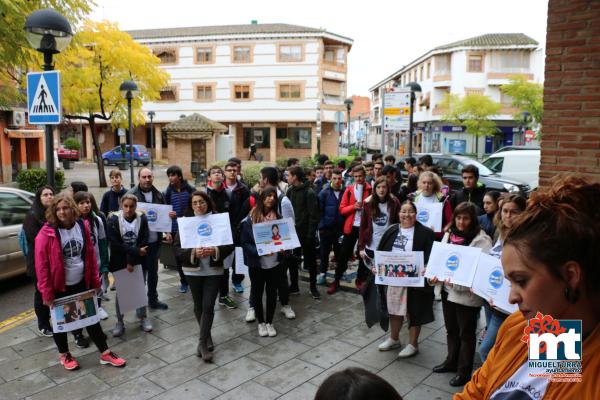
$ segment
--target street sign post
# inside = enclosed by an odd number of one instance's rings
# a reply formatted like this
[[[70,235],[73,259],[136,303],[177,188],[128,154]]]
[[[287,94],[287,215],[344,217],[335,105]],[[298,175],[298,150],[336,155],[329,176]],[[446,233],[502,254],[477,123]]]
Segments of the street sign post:
[[[30,124],[34,125],[38,124],[55,125],[60,124],[62,119],[61,110],[60,71],[46,71],[44,72],[35,72],[27,74],[28,119]]]

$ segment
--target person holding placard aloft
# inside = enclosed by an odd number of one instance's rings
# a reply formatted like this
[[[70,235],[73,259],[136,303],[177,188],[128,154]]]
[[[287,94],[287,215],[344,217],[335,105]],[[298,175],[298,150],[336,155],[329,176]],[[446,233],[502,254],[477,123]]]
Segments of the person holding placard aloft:
[[[440,177],[436,174],[430,171],[424,171],[419,176],[417,185],[418,185],[419,190],[410,196],[412,198],[418,209],[420,205],[439,203],[443,203],[442,215],[442,219],[441,223],[442,229],[452,220],[452,208],[448,196],[446,196],[441,192],[442,182]],[[440,240],[443,236],[443,231],[436,232],[436,239]],[[431,224],[429,228],[433,229],[433,222],[429,221]]]
[[[178,232],[173,243],[179,254],[183,264],[183,272],[186,277],[194,302],[194,312],[200,330],[197,351],[197,356],[202,358],[205,362],[212,362],[214,346],[211,333],[214,316],[214,308],[224,274],[224,259],[234,251],[234,245],[228,245],[203,247],[192,249],[181,249],[181,240]],[[190,196],[188,207],[183,216],[187,217],[200,216],[215,213],[215,207],[209,195],[203,192],[197,191]]]
[[[281,260],[282,252],[259,256],[253,232],[252,225],[263,222],[281,219],[278,209],[278,201],[277,190],[272,187],[266,187],[261,192],[257,202],[251,210],[249,216],[244,219],[241,224],[241,233],[240,240],[246,264],[249,268],[249,274],[251,282],[250,304],[254,307],[255,317],[258,322],[258,334],[262,337],[268,336],[273,337],[278,334],[272,324],[276,306],[277,292],[281,274]],[[266,290],[266,316],[263,304],[263,294]]]
[[[71,196],[61,193],[55,197],[46,211],[46,223],[39,232],[35,240],[35,265],[38,288],[42,295],[43,304],[51,308],[55,300],[92,289],[98,293],[102,292],[98,265],[90,233],[89,223],[79,218],[79,211]],[[97,347],[101,354],[100,363],[120,367],[125,366],[126,361],[115,354],[108,348],[105,335],[99,322],[86,327],[90,337]],[[66,332],[54,332],[53,337],[60,354],[60,362],[66,370],[74,370],[79,368],[78,362],[74,359],[69,351]]]
[[[445,362],[433,368],[433,372],[439,373],[448,372],[457,372],[457,375],[450,380],[449,385],[454,386],[461,386],[468,382],[472,372],[476,341],[476,335],[477,319],[483,302],[482,298],[471,292],[469,287],[444,282],[442,293],[442,304],[444,320],[446,328],[448,353]],[[441,242],[462,246],[480,247],[484,252],[488,252],[492,246],[490,238],[481,228],[478,221],[476,207],[471,203],[464,202],[457,205],[454,211],[451,225]],[[431,283],[438,283],[437,278],[432,278]]]
[[[418,353],[418,341],[422,325],[429,323],[434,320],[433,305],[433,288],[425,282],[425,286],[421,288],[415,287],[396,287],[388,286],[386,295],[388,312],[390,317],[390,336],[382,343],[378,347],[380,351],[385,351],[400,347],[399,332],[406,317],[409,323],[409,343],[399,352],[399,357],[404,358],[411,357]],[[415,204],[408,200],[402,203],[398,213],[398,218],[400,222],[390,226],[383,234],[377,248],[378,251],[422,251],[425,265],[428,261],[435,237],[433,231],[416,220],[417,211]]]
[[[490,251],[490,255],[500,258],[502,253],[504,239],[507,231],[509,230],[515,218],[525,210],[527,200],[522,196],[518,194],[504,194],[499,201],[500,207],[495,217],[496,235],[494,235],[497,239],[495,243]],[[509,315],[493,307],[493,304],[484,303],[486,315],[486,330],[485,335],[480,345],[480,354],[482,361],[485,361],[489,353],[495,342],[498,331],[502,323]],[[484,207],[485,205],[485,197],[484,199]]]

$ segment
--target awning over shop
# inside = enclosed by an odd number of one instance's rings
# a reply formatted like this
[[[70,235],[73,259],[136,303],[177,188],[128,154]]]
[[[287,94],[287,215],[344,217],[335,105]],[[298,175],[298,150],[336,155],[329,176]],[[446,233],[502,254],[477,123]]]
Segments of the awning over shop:
[[[4,129],[4,133],[10,138],[28,139],[37,138],[44,138],[44,130],[12,129]]]

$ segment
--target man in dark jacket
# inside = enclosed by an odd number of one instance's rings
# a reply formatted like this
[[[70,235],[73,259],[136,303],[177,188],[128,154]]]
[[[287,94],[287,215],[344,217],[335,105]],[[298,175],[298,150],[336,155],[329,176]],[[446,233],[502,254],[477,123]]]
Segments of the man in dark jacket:
[[[457,205],[463,202],[468,202],[473,203],[476,207],[478,215],[483,215],[485,212],[483,208],[483,201],[486,191],[486,186],[478,181],[479,175],[478,167],[471,165],[467,165],[462,170],[463,188],[455,191],[451,197],[451,204],[453,211]]]
[[[314,299],[319,299],[320,295],[316,286],[316,277],[317,273],[316,268],[315,241],[316,230],[319,222],[319,209],[316,195],[309,182],[305,180],[304,170],[298,166],[293,166],[288,169],[288,182],[290,186],[286,195],[290,200],[294,209],[295,221],[295,228],[301,244],[301,249],[295,249],[295,253],[302,253],[304,257],[304,267],[309,270],[310,282],[310,290],[311,294]],[[291,282],[290,293],[298,291],[298,282]]]
[[[342,171],[336,168],[332,173],[331,180],[318,195],[319,205],[321,212],[321,218],[318,226],[320,241],[320,273],[317,280],[317,284],[326,284],[325,276],[329,266],[329,257],[332,247],[336,260],[339,255],[340,244],[339,239],[342,234],[342,229],[343,219],[340,214],[339,210],[339,206],[344,188],[343,184]]]
[[[122,178],[121,172],[117,169],[110,170],[109,176],[111,184],[111,189],[103,194],[100,205],[100,211],[107,217],[111,212],[118,211],[120,207],[119,203],[120,199],[127,191],[121,184]]]
[[[149,307],[153,309],[160,309],[164,310],[168,309],[168,305],[158,300],[157,284],[158,282],[158,262],[160,245],[162,240],[162,233],[159,232],[149,231],[148,240],[148,248],[146,258],[143,267],[147,272],[148,302]],[[153,173],[149,168],[143,167],[138,172],[138,181],[140,182],[126,193],[133,194],[138,199],[138,203],[143,202],[157,204],[165,204],[165,200],[163,195],[153,184]],[[166,233],[166,240],[169,242],[173,241],[170,233]]]

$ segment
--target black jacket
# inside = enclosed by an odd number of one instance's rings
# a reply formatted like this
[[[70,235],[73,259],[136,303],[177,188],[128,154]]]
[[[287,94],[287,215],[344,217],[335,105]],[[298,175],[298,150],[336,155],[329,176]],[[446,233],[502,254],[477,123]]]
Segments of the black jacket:
[[[229,213],[232,230],[234,233],[238,231],[238,227],[241,222],[248,214],[247,211],[244,215],[244,204],[250,196],[250,191],[248,187],[243,183],[241,181],[237,181],[237,185],[232,192],[231,197],[229,201],[229,206],[228,211]]]
[[[123,186],[119,192],[115,192],[112,188],[108,191],[103,194],[100,205],[100,211],[106,215],[107,215],[111,212],[119,211],[120,207],[119,203],[120,199],[127,191]]]
[[[487,190],[485,184],[478,182],[474,189],[469,189],[463,188],[455,191],[451,197],[451,204],[453,211],[457,205],[463,202],[469,202],[473,203],[476,207],[477,211],[477,215],[482,215],[485,213],[483,207],[483,199]]]
[[[130,246],[124,243],[120,230],[119,223],[119,218],[117,214],[112,214],[108,220],[108,226],[107,233],[110,249],[110,254],[109,271],[114,272],[126,268],[128,264],[134,265],[141,264],[144,260],[145,256],[141,256],[139,250],[140,248],[148,245],[148,233],[149,231],[148,224],[145,214],[137,214],[135,218],[141,218],[140,228],[135,246]]]
[[[166,204],[165,199],[163,195],[159,190],[152,186],[151,190],[152,194],[152,204]],[[139,202],[146,202],[144,195],[138,184],[127,192],[127,194],[132,194],[136,196]]]
[[[28,252],[26,258],[26,271],[28,276],[35,278],[35,267],[34,252],[35,238],[45,223],[46,222],[45,213],[45,209],[41,204],[36,201],[33,205],[31,210],[27,214],[23,223],[23,231],[24,231],[28,247]]]
[[[293,185],[288,188],[287,195],[291,202],[294,210],[295,220],[295,229],[300,240],[305,241],[314,240],[320,217],[318,201],[314,191],[310,186],[309,181],[297,186]]]

